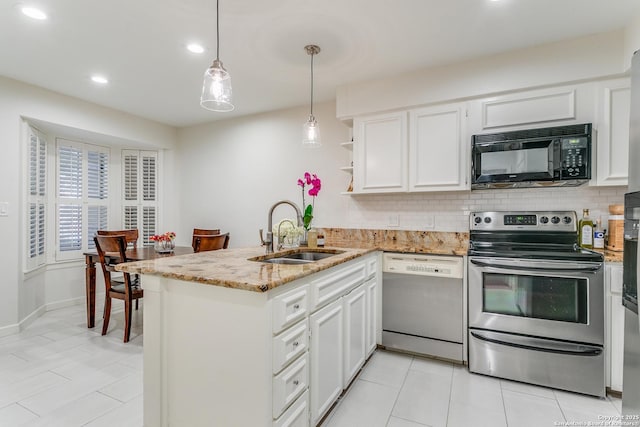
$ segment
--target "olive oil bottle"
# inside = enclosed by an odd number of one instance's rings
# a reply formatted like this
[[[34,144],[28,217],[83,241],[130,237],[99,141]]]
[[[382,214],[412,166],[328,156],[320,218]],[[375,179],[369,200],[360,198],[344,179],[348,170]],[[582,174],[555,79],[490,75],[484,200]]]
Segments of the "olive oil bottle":
[[[579,243],[581,247],[589,249],[593,249],[594,230],[594,226],[593,222],[589,217],[589,209],[583,209],[583,216],[579,222]]]

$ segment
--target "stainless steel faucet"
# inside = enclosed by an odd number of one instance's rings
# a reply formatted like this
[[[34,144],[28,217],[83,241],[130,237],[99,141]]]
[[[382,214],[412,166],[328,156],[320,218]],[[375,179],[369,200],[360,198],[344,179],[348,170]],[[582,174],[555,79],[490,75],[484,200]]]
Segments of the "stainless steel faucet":
[[[272,230],[273,226],[273,213],[276,207],[282,204],[287,204],[294,208],[296,212],[298,224],[299,227],[303,225],[303,220],[302,213],[300,209],[294,202],[287,200],[282,200],[277,202],[269,209],[268,218],[268,226],[266,235],[266,239],[263,239],[263,231],[264,230],[260,229],[260,237],[262,245],[266,246],[266,253],[268,254],[274,252],[273,245],[273,234]]]

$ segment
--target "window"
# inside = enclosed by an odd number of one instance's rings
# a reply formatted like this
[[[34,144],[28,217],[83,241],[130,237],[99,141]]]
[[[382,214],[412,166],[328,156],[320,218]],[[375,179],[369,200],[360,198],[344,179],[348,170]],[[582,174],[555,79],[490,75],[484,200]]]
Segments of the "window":
[[[157,152],[152,151],[122,150],[123,172],[123,228],[128,229],[139,228],[143,246],[151,244],[150,237],[155,234],[158,220],[158,198],[157,191],[158,157]]]
[[[79,258],[84,251],[95,249],[93,238],[97,229],[105,229],[108,225],[108,199],[109,149],[104,147],[70,141],[57,138],[57,198],[56,202],[57,210],[57,246],[56,259],[61,260]]]
[[[45,228],[46,224],[47,196],[46,192],[47,188],[46,182],[47,174],[46,162],[47,158],[47,144],[44,136],[34,129],[29,126],[28,144],[27,187],[27,255],[25,265],[25,270],[32,270],[46,263],[46,232]]]

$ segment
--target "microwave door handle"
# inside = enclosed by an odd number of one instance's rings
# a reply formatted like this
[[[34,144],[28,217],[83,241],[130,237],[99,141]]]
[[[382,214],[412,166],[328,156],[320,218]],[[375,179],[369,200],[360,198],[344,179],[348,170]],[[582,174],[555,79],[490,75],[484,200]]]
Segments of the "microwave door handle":
[[[471,259],[470,262],[481,267],[486,267],[511,270],[544,271],[569,272],[594,272],[599,271],[602,267],[602,263],[580,263],[570,264],[570,266],[564,267],[555,263],[520,260],[509,260]]]
[[[581,356],[598,356],[603,352],[602,348],[593,346],[538,339],[530,337],[514,335],[509,337],[505,335],[482,330],[474,330],[469,333],[474,337],[480,340],[496,344],[537,351],[563,354]]]

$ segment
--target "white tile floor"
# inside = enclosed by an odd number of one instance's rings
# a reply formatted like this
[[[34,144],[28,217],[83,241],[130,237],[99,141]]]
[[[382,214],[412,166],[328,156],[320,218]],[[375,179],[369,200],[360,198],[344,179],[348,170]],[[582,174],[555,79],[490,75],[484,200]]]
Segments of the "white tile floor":
[[[77,426],[142,427],[142,340],[141,329],[142,309],[135,313],[131,341],[127,344],[122,343],[122,312],[113,312],[108,336],[100,336],[101,321],[93,331],[86,328],[84,306],[74,306],[45,313],[21,333],[0,338],[0,427],[35,426],[73,427]],[[621,400],[612,398],[600,399],[471,374],[464,367],[444,362],[378,350],[324,422],[322,427],[422,427],[457,426],[480,427],[540,427],[579,424],[605,425],[598,422],[598,416],[615,416],[621,413]]]
[[[108,335],[100,336],[102,326],[100,310],[96,327],[92,330],[86,329],[86,318],[84,306],[75,306],[48,312],[20,333],[0,338],[0,427],[32,426],[63,427],[88,426],[95,427],[102,426],[107,427],[142,426],[142,305],[139,311],[135,312],[130,343],[123,344],[123,314],[121,301],[114,301]],[[98,302],[97,307],[102,307],[102,302]]]
[[[466,367],[435,360],[379,350],[372,357],[349,389],[323,423],[323,427],[445,427],[507,427],[538,427],[570,425],[606,425],[601,417],[621,415],[621,400],[614,398],[601,399],[504,380],[469,373]]]

